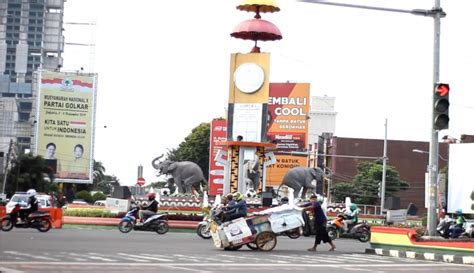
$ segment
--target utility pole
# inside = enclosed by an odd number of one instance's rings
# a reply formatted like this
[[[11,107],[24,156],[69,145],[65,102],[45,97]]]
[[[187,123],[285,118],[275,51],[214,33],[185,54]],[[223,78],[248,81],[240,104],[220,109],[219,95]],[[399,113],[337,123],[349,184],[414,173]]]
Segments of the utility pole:
[[[380,214],[383,215],[383,211],[385,206],[385,201],[386,181],[386,175],[387,155],[387,119],[385,119],[385,134],[384,138],[383,157],[383,166],[382,173],[381,192],[381,207]]]

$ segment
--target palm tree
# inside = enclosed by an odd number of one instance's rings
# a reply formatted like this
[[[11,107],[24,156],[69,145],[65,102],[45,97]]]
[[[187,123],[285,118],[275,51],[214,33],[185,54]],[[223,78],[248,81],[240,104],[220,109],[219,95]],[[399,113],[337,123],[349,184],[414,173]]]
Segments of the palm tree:
[[[93,163],[93,189],[97,189],[97,187],[98,183],[105,179],[105,172],[106,170],[102,162],[94,160]]]
[[[32,188],[37,190],[46,192],[49,191],[49,187],[54,179],[53,171],[49,168],[44,160],[41,156],[34,156],[31,154],[20,154],[14,163],[7,177],[6,191],[12,193],[16,191],[25,191]],[[50,179],[45,178],[46,174]]]

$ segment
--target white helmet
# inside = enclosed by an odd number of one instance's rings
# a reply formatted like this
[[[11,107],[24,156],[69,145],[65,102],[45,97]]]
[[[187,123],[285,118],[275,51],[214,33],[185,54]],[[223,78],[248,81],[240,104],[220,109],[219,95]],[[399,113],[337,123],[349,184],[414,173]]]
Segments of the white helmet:
[[[30,189],[27,191],[27,195],[29,196],[33,196],[37,194],[36,190],[34,189]]]

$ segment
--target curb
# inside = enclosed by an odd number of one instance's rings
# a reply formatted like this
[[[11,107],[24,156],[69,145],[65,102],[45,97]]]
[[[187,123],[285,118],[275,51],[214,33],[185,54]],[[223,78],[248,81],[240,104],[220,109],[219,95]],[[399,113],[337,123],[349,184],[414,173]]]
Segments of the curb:
[[[420,260],[435,261],[460,264],[474,265],[474,256],[469,256],[451,255],[436,253],[423,252],[407,251],[393,250],[378,248],[366,248],[365,251],[366,254],[370,254],[384,256],[388,256],[400,258],[406,258]]]
[[[63,220],[62,223],[65,224],[89,225],[114,226],[118,225],[121,219],[119,218],[111,218],[89,217],[81,217],[63,216]],[[195,229],[200,222],[194,221],[186,221],[172,220],[168,220],[169,228],[190,229]]]

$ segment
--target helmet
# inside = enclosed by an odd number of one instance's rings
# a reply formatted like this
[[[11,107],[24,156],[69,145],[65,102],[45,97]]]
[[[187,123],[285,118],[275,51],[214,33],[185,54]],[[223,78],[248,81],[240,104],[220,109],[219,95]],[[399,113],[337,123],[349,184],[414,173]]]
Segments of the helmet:
[[[356,204],[354,203],[353,202],[350,206],[350,210],[353,211],[357,210],[358,208]]]
[[[29,196],[33,196],[37,194],[36,190],[34,189],[30,189],[27,191],[27,195]]]
[[[154,193],[150,193],[146,196],[148,196],[148,198],[150,201],[155,199],[156,198],[156,194]]]
[[[242,200],[244,197],[244,195],[243,194],[239,192],[235,192],[233,195],[234,198],[237,202]]]
[[[231,193],[229,193],[225,195],[225,198],[229,200],[232,200],[233,198],[233,194]]]
[[[456,214],[461,215],[463,213],[462,210],[463,209],[456,209],[455,212]]]
[[[324,197],[323,196],[318,194],[317,197],[317,202],[323,203],[322,202],[324,201]]]

